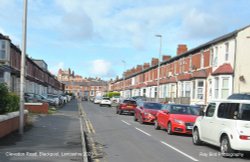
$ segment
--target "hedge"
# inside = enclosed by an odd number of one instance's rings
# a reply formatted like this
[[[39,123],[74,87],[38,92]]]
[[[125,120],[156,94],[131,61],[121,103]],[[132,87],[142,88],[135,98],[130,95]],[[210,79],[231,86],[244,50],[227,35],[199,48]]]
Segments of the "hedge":
[[[6,84],[4,83],[0,83],[0,114],[4,114],[5,113],[17,111],[19,108],[19,96],[15,95],[17,94],[11,93],[10,93],[8,89]]]

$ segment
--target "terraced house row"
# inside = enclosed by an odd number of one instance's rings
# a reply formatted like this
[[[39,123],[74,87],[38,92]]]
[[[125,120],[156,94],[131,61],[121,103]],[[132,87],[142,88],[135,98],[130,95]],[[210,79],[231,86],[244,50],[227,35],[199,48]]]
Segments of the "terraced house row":
[[[47,68],[47,64],[43,60],[39,60],[33,59],[27,56],[26,57],[26,81],[25,92],[29,92],[39,94],[53,93],[56,94],[62,93],[64,90],[64,84],[58,81],[55,76],[50,73]],[[6,83],[11,91],[19,94],[20,88],[20,77],[21,57],[21,50],[16,46],[12,43],[9,37],[5,36],[0,33],[0,83]]]
[[[250,63],[250,26],[245,27],[237,30],[217,38],[192,49],[188,50],[186,44],[178,45],[177,55],[173,57],[169,56],[162,56],[162,60],[160,63],[160,77],[159,96],[160,100],[167,99],[171,101],[182,98],[188,98],[190,104],[205,104],[212,99],[224,99],[233,93],[237,93],[250,92],[250,73],[249,69]],[[145,96],[149,98],[156,98],[158,92],[157,89],[157,85],[158,75],[157,77],[158,62],[158,58],[152,58],[151,65],[149,63],[145,63],[123,73],[125,78],[117,79],[110,84],[110,89],[113,91],[120,91],[125,97],[136,96]]]

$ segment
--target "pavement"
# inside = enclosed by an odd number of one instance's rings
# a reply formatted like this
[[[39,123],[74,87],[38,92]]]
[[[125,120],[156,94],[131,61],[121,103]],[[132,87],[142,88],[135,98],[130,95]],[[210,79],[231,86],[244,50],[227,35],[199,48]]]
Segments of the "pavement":
[[[191,162],[195,161],[214,162],[241,162],[250,160],[249,156],[242,158],[224,158],[220,156],[219,148],[205,144],[202,146],[196,146],[192,144],[192,137],[189,135],[168,135],[166,130],[155,130],[153,125],[147,124],[141,124],[133,120],[133,116],[128,114],[121,115],[115,114],[115,108],[109,107],[101,107],[97,104],[94,104],[90,102],[82,102],[82,106],[87,120],[87,124],[86,133],[88,140],[90,150],[97,154],[99,156],[94,156],[93,161],[96,162],[164,162]]]
[[[82,155],[84,156],[82,152],[81,133],[80,123],[78,109],[77,101],[74,100],[66,104],[63,108],[59,109],[56,113],[48,115],[32,115],[31,118],[33,122],[25,128],[25,132],[23,136],[21,136],[16,132],[9,135],[5,137],[0,139],[0,161],[3,162],[23,161],[24,162],[71,162],[82,161]]]

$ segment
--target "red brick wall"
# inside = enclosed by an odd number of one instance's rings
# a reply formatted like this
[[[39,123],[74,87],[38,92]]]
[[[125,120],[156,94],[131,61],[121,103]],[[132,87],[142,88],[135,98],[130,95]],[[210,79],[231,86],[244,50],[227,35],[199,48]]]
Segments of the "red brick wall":
[[[192,66],[195,66],[198,70],[200,68],[200,64],[201,58],[200,52],[199,54],[196,54],[192,56]],[[194,68],[194,70],[195,70],[195,69]]]
[[[208,67],[210,63],[210,50],[206,51],[204,53],[204,67]]]
[[[19,127],[19,117],[15,117],[11,119],[10,119],[0,122],[0,138],[5,136],[18,129]],[[26,125],[27,121],[27,114],[25,114],[24,118],[24,122]]]
[[[48,111],[49,107],[48,103],[44,103],[41,105],[34,105],[36,104],[32,105],[25,105],[25,110],[26,108],[29,112],[36,113],[48,114]]]

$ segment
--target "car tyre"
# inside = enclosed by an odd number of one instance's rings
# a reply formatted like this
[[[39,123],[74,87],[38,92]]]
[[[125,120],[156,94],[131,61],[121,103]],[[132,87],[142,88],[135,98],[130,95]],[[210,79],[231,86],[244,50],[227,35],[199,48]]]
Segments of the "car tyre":
[[[144,124],[144,122],[141,114],[139,118],[139,123],[142,124]]]
[[[194,145],[201,145],[202,143],[202,141],[200,139],[198,128],[195,128],[193,132],[192,139]]]
[[[170,136],[171,135],[173,134],[172,127],[172,126],[171,122],[168,123],[167,132]]]
[[[137,121],[138,120],[136,116],[136,114],[134,114],[134,121]]]
[[[123,111],[121,110],[119,110],[119,115],[122,115]]]
[[[154,122],[154,128],[157,130],[161,129],[160,128],[159,124],[156,119]]]
[[[231,155],[235,152],[234,151],[231,147],[230,142],[228,136],[226,136],[226,135],[222,137],[220,147],[221,155],[224,157],[228,157],[226,158],[231,157],[234,155]]]

